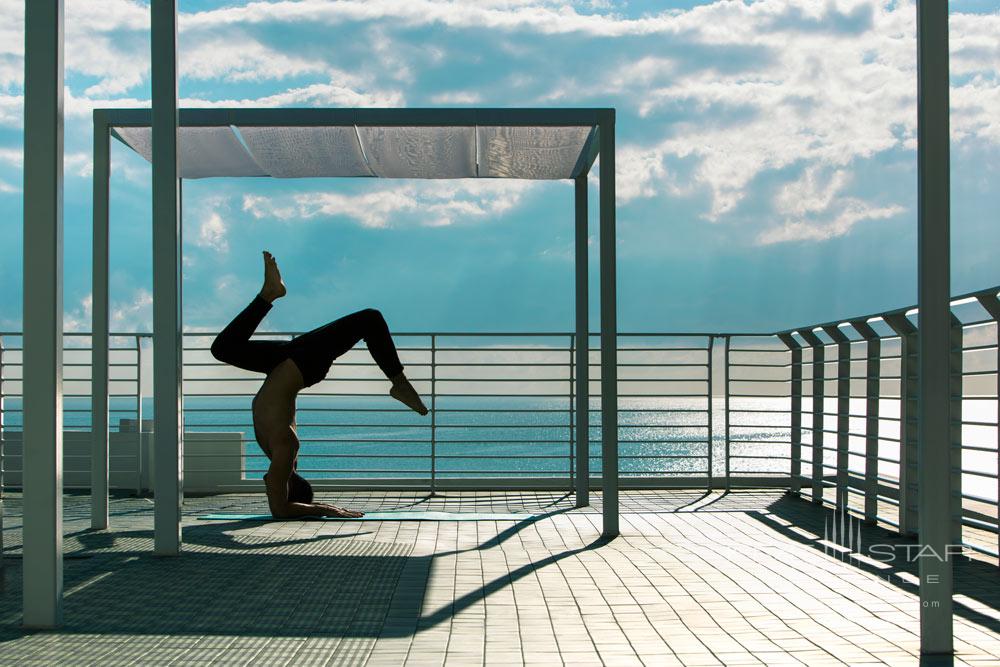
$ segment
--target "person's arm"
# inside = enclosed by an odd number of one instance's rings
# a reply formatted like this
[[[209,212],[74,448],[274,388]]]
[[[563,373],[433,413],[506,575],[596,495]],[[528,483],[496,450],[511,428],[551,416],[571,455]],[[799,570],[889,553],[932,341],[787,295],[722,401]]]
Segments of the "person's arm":
[[[321,503],[306,503],[288,502],[288,482],[293,469],[298,442],[293,430],[289,429],[288,434],[277,442],[272,440],[270,465],[265,480],[268,503],[272,516],[276,518],[294,518],[310,516],[331,516],[349,518],[361,517],[363,513],[351,511]]]

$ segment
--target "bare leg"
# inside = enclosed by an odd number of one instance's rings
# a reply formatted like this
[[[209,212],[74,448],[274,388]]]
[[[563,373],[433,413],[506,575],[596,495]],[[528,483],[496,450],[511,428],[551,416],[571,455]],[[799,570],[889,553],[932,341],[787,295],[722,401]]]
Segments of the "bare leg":
[[[288,345],[288,354],[302,369],[307,387],[322,380],[334,359],[344,354],[355,346],[359,341],[364,340],[373,359],[392,384],[390,395],[423,416],[428,412],[417,393],[405,376],[392,336],[382,314],[377,309],[367,308],[343,317],[295,338]]]
[[[286,291],[273,256],[264,251],[264,279],[261,291],[218,335],[211,346],[211,352],[217,360],[243,369],[267,374],[271,372],[277,364],[287,357],[284,351],[287,344],[281,341],[250,340],[253,334],[271,308],[273,300],[282,297]]]

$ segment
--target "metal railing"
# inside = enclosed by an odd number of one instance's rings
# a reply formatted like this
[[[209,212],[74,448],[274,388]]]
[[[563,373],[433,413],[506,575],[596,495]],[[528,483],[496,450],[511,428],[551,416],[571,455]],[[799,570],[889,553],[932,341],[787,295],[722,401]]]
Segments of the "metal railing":
[[[623,487],[685,487],[778,486],[912,534],[916,530],[916,328],[913,308],[765,334],[621,333],[618,346],[620,471]],[[303,392],[298,401],[299,467],[319,487],[368,486],[515,488],[573,488],[575,471],[575,351],[579,342],[572,333],[396,333],[407,374],[432,410],[422,419],[388,397],[387,383],[362,347],[337,359],[327,380]],[[998,477],[997,325],[1000,309],[996,287],[954,300],[953,435],[959,486],[953,533],[971,548],[996,557]],[[211,334],[185,334],[184,401],[185,431],[205,436],[189,439],[184,457],[217,491],[259,489],[267,458],[255,444],[249,405],[261,377],[219,364],[209,353]],[[149,333],[113,334],[110,389],[112,485],[148,489],[149,444],[142,427],[151,413]],[[19,477],[21,334],[0,332],[0,470],[6,470],[8,486]],[[67,333],[64,356],[65,430],[89,432],[90,351],[88,334]],[[600,354],[596,334],[588,340],[590,373],[590,471],[594,485],[600,480]],[[66,455],[67,484],[89,485],[89,453],[84,436]],[[236,456],[221,456],[210,435],[230,434]]]
[[[779,332],[778,337],[790,351],[790,420],[792,464],[791,491],[808,494],[814,500],[913,535],[917,533],[917,407],[916,308],[909,308]],[[999,288],[990,288],[952,300],[952,420],[953,484],[956,502],[952,514],[952,540],[982,554],[998,558],[998,470],[1000,466],[997,377],[1000,355],[997,329],[1000,318]]]
[[[408,376],[433,410],[423,419],[389,398],[386,383],[364,348],[354,349],[336,361],[327,380],[304,391],[298,400],[299,467],[320,485],[425,485],[432,490],[442,485],[573,487],[575,468],[575,337],[569,333],[404,333],[395,335]],[[619,347],[619,404],[620,472],[627,486],[722,485],[728,469],[761,483],[787,484],[788,466],[755,476],[753,466],[731,466],[725,431],[719,427],[721,394],[712,399],[713,356],[719,356],[718,337],[702,334],[623,333]],[[255,445],[249,407],[261,377],[222,365],[210,356],[211,335],[185,333],[184,402],[185,430],[190,433],[238,433],[240,438],[239,481],[258,486],[268,460]],[[111,431],[123,435],[111,446],[112,472],[117,461],[134,466],[129,485],[143,491],[149,453],[141,429],[151,413],[149,333],[112,334],[110,394]],[[66,334],[64,391],[66,431],[90,430],[89,335]],[[0,390],[7,437],[8,480],[19,478],[19,449],[10,437],[20,429],[20,333],[0,333]],[[596,486],[600,475],[600,355],[595,334],[590,345],[590,471]],[[67,453],[66,468],[83,487],[89,483],[89,452]],[[185,460],[218,460],[218,453],[200,451],[200,440],[187,444]],[[734,451],[735,459],[750,461],[750,456]],[[201,467],[201,474],[227,471]],[[270,333],[266,337],[283,338],[294,334]]]

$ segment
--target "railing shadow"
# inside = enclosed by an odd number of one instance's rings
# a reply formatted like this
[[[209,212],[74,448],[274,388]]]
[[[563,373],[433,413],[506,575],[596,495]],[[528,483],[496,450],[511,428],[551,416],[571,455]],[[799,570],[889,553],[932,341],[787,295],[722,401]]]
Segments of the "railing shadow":
[[[158,557],[151,554],[152,530],[78,532],[73,538],[83,548],[64,564],[64,624],[60,633],[85,633],[197,635],[212,634],[262,636],[404,637],[443,623],[481,599],[508,586],[539,569],[608,543],[604,538],[527,563],[467,593],[427,615],[421,613],[435,558],[497,547],[536,522],[570,510],[566,508],[539,515],[531,515],[473,548],[422,556],[411,556],[411,545],[347,539],[371,532],[284,539],[231,535],[229,530],[246,524],[233,522],[186,525],[183,537],[192,550],[177,557]],[[26,634],[19,628],[22,594],[19,560],[8,561],[4,594],[0,599],[0,642],[14,640]]]
[[[862,557],[852,556],[849,551],[833,550],[821,541],[828,522],[839,521],[841,517],[834,510],[787,493],[766,507],[767,511],[748,511],[746,515],[763,523],[789,540],[836,557],[842,562],[890,583],[911,594],[918,595],[919,561],[915,558],[918,542],[878,526],[865,524],[858,519],[851,527],[852,531],[860,530],[860,539],[851,543],[852,551]],[[1000,578],[995,565],[964,556],[953,556],[954,595],[960,595],[1000,610]],[[969,607],[960,600],[954,600],[954,613],[995,633],[1000,633],[1000,620]],[[811,538],[792,528],[804,529],[815,534],[817,538]],[[785,525],[773,519],[771,515],[786,520],[790,525]],[[931,656],[927,660],[938,660],[940,656]],[[894,558],[886,558],[891,551]],[[946,664],[931,661],[929,664]]]

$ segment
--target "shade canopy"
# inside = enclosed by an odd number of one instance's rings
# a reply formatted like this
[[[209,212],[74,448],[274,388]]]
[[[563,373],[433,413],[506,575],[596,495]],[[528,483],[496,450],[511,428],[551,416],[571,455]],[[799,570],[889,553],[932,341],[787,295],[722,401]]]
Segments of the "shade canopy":
[[[198,110],[203,126],[195,118],[178,128],[179,177],[186,179],[217,177],[269,177],[282,178],[335,177],[416,178],[420,179],[505,178],[536,180],[572,179],[589,169],[595,153],[596,118],[589,122],[570,117],[565,124],[530,124],[530,117],[515,124],[504,124],[502,115],[490,124],[478,124],[477,118],[444,110],[427,109],[419,116],[391,114],[392,109],[373,119],[322,117],[306,114],[309,123],[254,122],[221,124],[221,118],[208,118],[204,110]],[[147,160],[152,161],[152,133],[148,123],[113,126],[114,135]],[[279,110],[296,115],[309,110]]]

